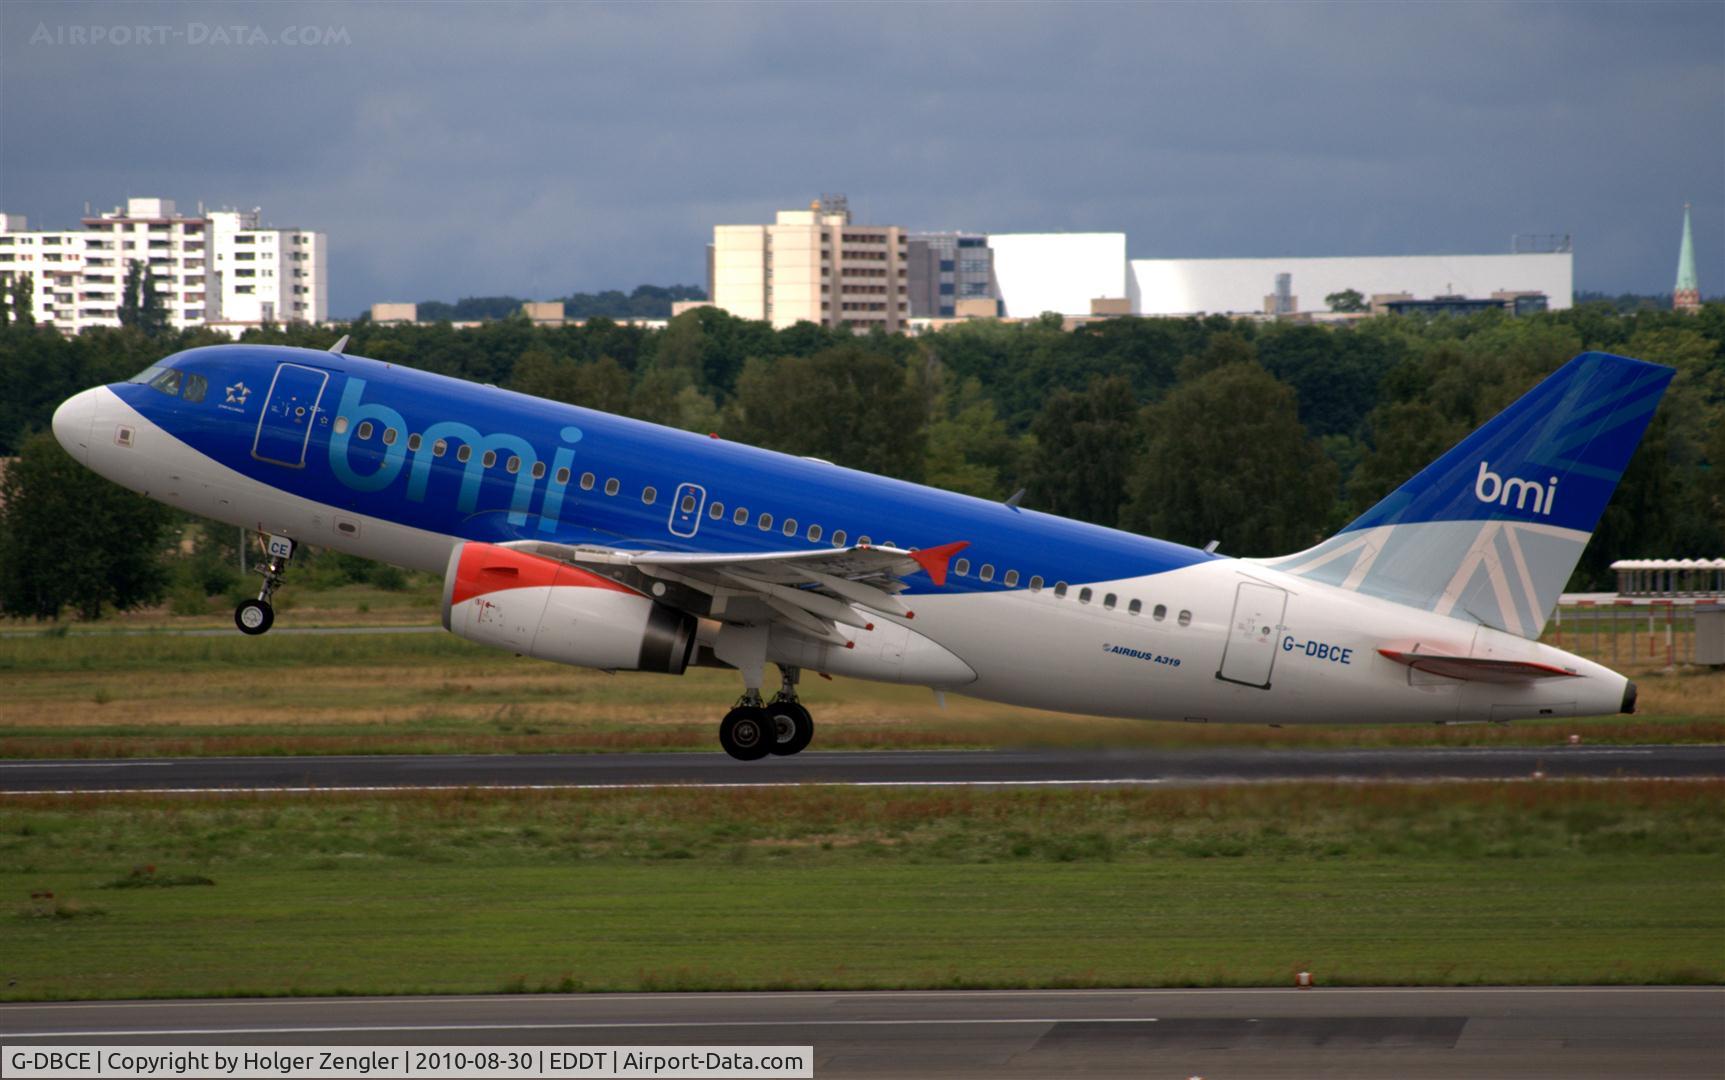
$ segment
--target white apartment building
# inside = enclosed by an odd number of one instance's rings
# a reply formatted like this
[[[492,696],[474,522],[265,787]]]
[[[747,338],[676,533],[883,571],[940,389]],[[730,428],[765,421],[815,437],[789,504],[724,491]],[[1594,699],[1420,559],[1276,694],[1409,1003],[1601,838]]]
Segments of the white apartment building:
[[[708,289],[713,304],[739,317],[766,321],[782,329],[801,321],[860,330],[879,328],[891,333],[903,328],[910,315],[907,232],[901,227],[854,225],[843,195],[817,198],[807,210],[778,211],[774,225],[715,225]]]
[[[261,228],[258,211],[221,210],[181,216],[171,199],[131,198],[125,207],[82,219],[83,230],[31,231],[22,215],[0,213],[0,279],[9,285],[25,275],[31,277],[34,318],[70,334],[94,326],[117,327],[128,267],[133,261],[147,263],[172,328],[210,325],[234,333],[264,323],[319,322],[328,319],[326,234],[308,230]]]

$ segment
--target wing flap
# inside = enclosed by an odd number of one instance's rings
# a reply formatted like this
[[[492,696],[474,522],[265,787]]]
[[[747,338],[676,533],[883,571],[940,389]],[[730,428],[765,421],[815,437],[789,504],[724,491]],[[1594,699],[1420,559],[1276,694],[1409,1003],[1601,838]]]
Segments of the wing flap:
[[[503,545],[567,562],[629,567],[645,575],[686,584],[712,595],[718,590],[754,595],[785,626],[819,640],[842,643],[848,640],[834,626],[839,623],[867,630],[873,625],[857,608],[910,619],[915,613],[894,595],[909,587],[905,579],[921,573],[937,586],[944,586],[951,558],[970,544],[963,541],[913,551],[875,546],[740,554],[651,551],[634,552],[608,548],[590,548],[540,541],[524,541]]]

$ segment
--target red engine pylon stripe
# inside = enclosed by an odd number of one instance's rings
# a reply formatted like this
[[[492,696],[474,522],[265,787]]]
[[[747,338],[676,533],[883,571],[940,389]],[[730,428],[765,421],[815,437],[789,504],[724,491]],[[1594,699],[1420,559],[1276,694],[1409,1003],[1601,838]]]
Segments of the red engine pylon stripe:
[[[604,589],[639,596],[636,591],[607,578],[553,559],[488,544],[471,542],[464,545],[456,570],[456,581],[451,596],[452,602],[458,604],[474,597],[508,589],[535,587],[579,587]]]

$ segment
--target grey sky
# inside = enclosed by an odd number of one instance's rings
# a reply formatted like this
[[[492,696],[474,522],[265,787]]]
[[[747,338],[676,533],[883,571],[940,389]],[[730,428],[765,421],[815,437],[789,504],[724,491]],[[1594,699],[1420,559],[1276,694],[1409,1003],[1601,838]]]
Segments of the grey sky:
[[[1541,4],[633,4],[109,5],[9,3],[0,7],[0,210],[29,215],[32,227],[72,227],[88,201],[101,210],[135,194],[263,208],[268,220],[330,233],[333,312],[353,315],[372,302],[504,293],[540,297],[644,283],[701,283],[712,224],[762,221],[823,191],[846,191],[860,217],[879,223],[995,231],[1125,230],[1132,258],[1506,251],[1512,232],[1572,232],[1578,289],[1669,291],[1674,276],[1682,203],[1692,201],[1702,292],[1725,293],[1725,3]],[[336,44],[280,44],[306,27],[335,32]]]

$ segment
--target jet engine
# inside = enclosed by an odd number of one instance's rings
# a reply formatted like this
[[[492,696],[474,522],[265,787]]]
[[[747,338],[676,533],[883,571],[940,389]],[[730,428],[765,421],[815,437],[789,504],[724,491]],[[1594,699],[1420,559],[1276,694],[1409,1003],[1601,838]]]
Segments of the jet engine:
[[[466,541],[453,548],[446,573],[443,600],[443,627],[464,639],[540,659],[593,668],[681,674],[688,664],[695,642],[695,619],[610,579],[557,560],[484,543]]]

